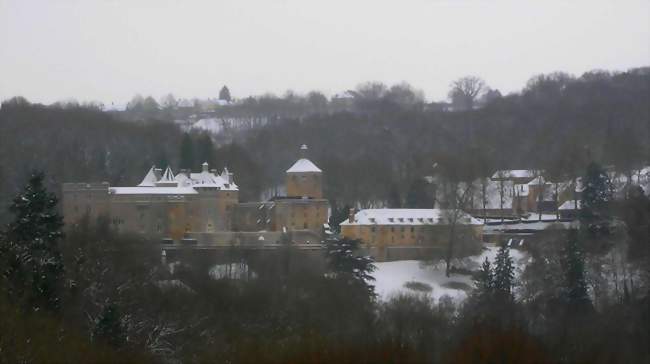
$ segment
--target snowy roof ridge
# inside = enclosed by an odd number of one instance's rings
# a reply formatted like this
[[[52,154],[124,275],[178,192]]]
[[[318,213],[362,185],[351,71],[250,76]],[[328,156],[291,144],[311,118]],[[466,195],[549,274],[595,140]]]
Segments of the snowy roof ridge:
[[[153,187],[158,180],[157,176],[156,175],[156,167],[152,166],[141,182],[141,183],[137,185],[140,187]]]
[[[514,169],[512,170],[499,170],[494,173],[491,178],[493,179],[504,178],[532,178],[537,175],[539,171],[535,170],[527,169]]]
[[[354,222],[350,223],[349,219],[342,223],[341,225],[411,225],[432,225],[445,224],[448,220],[446,213],[449,210],[439,209],[393,209],[385,208],[383,209],[367,209],[361,210],[355,214]],[[480,221],[463,212],[457,221],[462,224],[483,225]]]
[[[304,158],[301,158],[292,165],[286,172],[289,173],[312,172],[322,172],[315,164],[308,159]]]
[[[168,166],[163,174],[160,179],[159,182],[175,182],[174,175],[170,167]]]
[[[164,194],[165,195],[179,195],[196,194],[198,193],[194,188],[190,187],[177,187],[175,186],[171,187],[149,186],[142,186],[138,187],[109,187],[109,193],[119,195],[133,194],[150,195]]]

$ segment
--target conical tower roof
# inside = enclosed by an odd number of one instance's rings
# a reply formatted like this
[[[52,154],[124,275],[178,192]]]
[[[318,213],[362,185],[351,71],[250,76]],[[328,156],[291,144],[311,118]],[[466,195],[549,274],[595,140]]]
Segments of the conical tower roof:
[[[162,182],[175,182],[174,175],[170,167],[168,166],[159,181]]]
[[[156,174],[156,168],[157,167],[153,166],[151,168],[138,186],[141,187],[151,187],[155,186],[156,182],[158,181],[158,177]]]
[[[292,165],[286,172],[289,173],[317,172],[318,173],[322,172],[315,164],[305,157],[307,153],[308,148],[306,144],[302,144],[300,148],[300,152],[301,158]]]
[[[175,180],[175,177],[170,167],[167,167],[165,171],[161,177],[156,183],[156,186],[177,186],[179,182]]]

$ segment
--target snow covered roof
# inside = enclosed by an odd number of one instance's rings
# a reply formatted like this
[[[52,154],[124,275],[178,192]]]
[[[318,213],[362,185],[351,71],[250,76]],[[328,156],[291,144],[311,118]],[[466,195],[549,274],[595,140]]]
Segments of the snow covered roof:
[[[355,222],[351,223],[348,219],[340,225],[433,225],[446,224],[448,219],[446,212],[450,210],[436,209],[367,209],[358,211],[355,215]],[[461,224],[482,225],[480,221],[463,212],[457,222]]]
[[[156,166],[152,166],[151,168],[138,186],[143,187],[153,187],[160,177],[158,171],[155,167]]]
[[[322,172],[314,163],[309,160],[305,158],[301,158],[293,164],[293,166],[289,168],[286,172],[289,173],[312,172]]]
[[[500,170],[495,172],[491,178],[493,179],[524,178],[532,178],[536,176],[536,170]]]
[[[174,175],[170,167],[167,167],[167,168],[163,174],[160,178],[155,184],[157,186],[168,187],[177,186],[178,182],[175,180]]]
[[[219,175],[216,175],[210,172],[204,172],[199,173],[191,173],[190,176],[191,186],[196,188],[207,187],[217,187],[223,190],[227,190],[234,191],[239,190],[236,184],[232,182],[229,182]]]
[[[193,188],[189,187],[112,187],[108,189],[110,194],[123,195],[131,195],[135,194],[150,195],[158,194],[173,195],[178,195],[195,194],[199,193]]]
[[[170,167],[167,167],[167,168],[160,179],[159,182],[174,182],[174,175]]]
[[[175,175],[169,166],[161,175],[161,170],[152,167],[142,181],[137,187],[113,187],[111,193],[120,194],[180,194],[197,193],[196,188],[216,188],[227,191],[238,191],[238,187],[233,180],[232,175],[227,168],[219,175],[209,171],[207,163],[204,163],[202,172],[187,174],[185,171]]]
[[[574,210],[576,205],[576,200],[568,200],[561,204],[558,209],[561,210]],[[577,200],[577,205],[578,209],[581,209],[581,201],[579,200]]]

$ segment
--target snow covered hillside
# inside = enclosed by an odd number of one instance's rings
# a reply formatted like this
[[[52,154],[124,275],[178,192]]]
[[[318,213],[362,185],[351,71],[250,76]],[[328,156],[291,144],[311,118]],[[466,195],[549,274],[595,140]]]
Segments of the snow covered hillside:
[[[217,134],[229,131],[237,131],[250,129],[263,126],[267,124],[268,120],[266,117],[246,117],[242,118],[222,117],[211,117],[207,118],[203,118],[196,120],[176,120],[175,122],[180,125],[186,131],[196,129],[208,131]]]

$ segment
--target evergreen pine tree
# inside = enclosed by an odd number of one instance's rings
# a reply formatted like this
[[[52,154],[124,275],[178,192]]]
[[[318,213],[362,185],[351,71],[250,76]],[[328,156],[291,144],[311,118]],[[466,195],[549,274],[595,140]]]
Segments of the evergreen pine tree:
[[[331,216],[328,221],[331,229],[336,232],[340,232],[340,224],[349,218],[349,212],[352,207],[346,203],[342,208],[333,207]]]
[[[588,165],[586,173],[583,179],[584,185],[584,189],[581,196],[581,216],[585,219],[592,219],[599,216],[603,217],[607,203],[613,199],[613,187],[609,178],[605,171],[599,164],[593,162]]]
[[[100,315],[96,321],[93,331],[93,339],[104,341],[115,347],[119,347],[123,346],[126,340],[123,327],[121,323],[121,319],[119,311],[116,305],[112,304],[108,304],[104,308]]]
[[[503,299],[512,300],[514,299],[512,291],[514,280],[514,270],[513,261],[509,253],[509,249],[505,243],[500,247],[495,259],[494,278],[494,291],[498,299]]]
[[[375,280],[371,274],[376,268],[373,259],[367,256],[359,256],[355,254],[359,249],[361,243],[360,240],[344,238],[332,238],[326,242],[326,250],[328,266],[334,277],[346,280],[351,284],[358,284],[365,288],[370,295],[374,296],[374,286],[369,283]]]
[[[10,211],[15,215],[14,219],[7,227],[6,231],[1,240],[0,253],[4,276],[7,282],[10,297],[21,303],[26,310],[57,310],[61,304],[57,292],[62,280],[64,268],[58,244],[63,235],[61,230],[63,226],[62,218],[56,213],[57,198],[46,190],[43,184],[44,177],[42,173],[35,173],[31,177],[23,192],[15,197],[10,207]]]
[[[219,93],[219,99],[222,100],[229,102],[231,101],[231,95],[229,89],[225,84],[221,89]]]
[[[190,169],[194,168],[195,163],[194,152],[194,148],[191,136],[186,132],[183,136],[181,143],[180,158],[180,167],[186,169]]]
[[[585,265],[584,258],[580,249],[578,241],[578,234],[576,229],[570,229],[567,243],[563,252],[563,265],[565,277],[565,298],[569,307],[572,312],[579,312],[591,307],[591,302],[587,290],[587,285],[585,277]]]
[[[475,296],[482,302],[486,300],[491,296],[494,286],[494,274],[490,263],[487,257],[486,257],[478,273],[474,278],[475,292]]]

